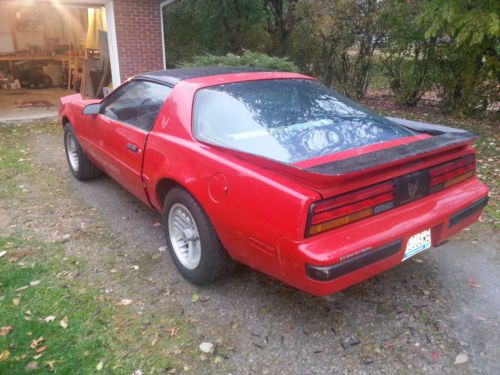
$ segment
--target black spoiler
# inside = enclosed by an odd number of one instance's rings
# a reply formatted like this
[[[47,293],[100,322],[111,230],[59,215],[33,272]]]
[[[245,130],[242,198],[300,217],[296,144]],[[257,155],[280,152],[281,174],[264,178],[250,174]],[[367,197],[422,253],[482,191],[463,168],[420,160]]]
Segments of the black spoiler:
[[[422,154],[422,156],[431,152],[442,151],[464,145],[470,144],[480,138],[477,134],[460,129],[453,128],[440,125],[428,124],[415,121],[393,118],[388,119],[415,131],[432,135],[432,137],[407,144],[380,150],[349,158],[317,165],[306,169],[308,171],[325,175],[343,175],[370,169],[385,164],[391,164],[412,157]]]

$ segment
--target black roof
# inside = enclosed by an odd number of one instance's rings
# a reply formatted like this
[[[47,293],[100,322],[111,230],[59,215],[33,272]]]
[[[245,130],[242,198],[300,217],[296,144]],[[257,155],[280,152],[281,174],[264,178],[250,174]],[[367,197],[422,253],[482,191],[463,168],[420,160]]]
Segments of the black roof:
[[[216,75],[240,73],[251,72],[260,72],[271,71],[273,70],[259,68],[247,67],[201,67],[197,68],[187,68],[169,69],[145,73],[136,76],[135,78],[141,78],[164,82],[169,84],[174,85],[183,80],[188,79]]]

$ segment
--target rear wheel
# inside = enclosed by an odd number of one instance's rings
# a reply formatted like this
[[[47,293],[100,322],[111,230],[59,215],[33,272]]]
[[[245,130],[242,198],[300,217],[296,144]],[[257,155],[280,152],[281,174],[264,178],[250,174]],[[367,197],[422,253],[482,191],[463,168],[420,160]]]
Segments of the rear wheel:
[[[175,187],[168,193],[164,203],[163,221],[167,245],[171,256],[180,273],[192,283],[200,285],[208,284],[222,277],[232,269],[234,264],[222,245],[209,219],[203,210],[193,197],[185,190],[179,187]]]
[[[64,127],[64,143],[66,156],[69,168],[74,177],[80,180],[90,180],[99,177],[103,172],[93,164],[85,155],[77,139],[73,129],[70,123],[66,123]]]

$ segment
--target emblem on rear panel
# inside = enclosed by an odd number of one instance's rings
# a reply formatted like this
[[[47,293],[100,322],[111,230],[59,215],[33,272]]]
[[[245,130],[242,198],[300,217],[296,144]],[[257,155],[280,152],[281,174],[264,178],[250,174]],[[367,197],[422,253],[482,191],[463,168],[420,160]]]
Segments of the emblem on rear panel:
[[[396,189],[396,198],[395,202],[396,206],[410,202],[421,198],[427,195],[429,191],[429,174],[427,170],[423,170],[399,177],[395,179]]]
[[[418,192],[419,188],[419,182],[420,181],[416,180],[413,182],[408,182],[407,188],[409,197],[410,199],[414,199],[417,192]]]

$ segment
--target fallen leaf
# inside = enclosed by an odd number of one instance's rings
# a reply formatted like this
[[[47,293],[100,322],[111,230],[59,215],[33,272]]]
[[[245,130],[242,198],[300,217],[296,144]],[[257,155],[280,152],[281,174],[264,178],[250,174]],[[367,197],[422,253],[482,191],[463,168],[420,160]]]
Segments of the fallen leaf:
[[[113,268],[109,271],[112,273],[117,273],[119,270],[117,268]]]
[[[175,337],[177,334],[179,330],[179,328],[175,327],[173,327],[169,329],[168,330],[170,337]]]
[[[51,370],[55,369],[54,368],[54,366],[56,362],[55,360],[49,360],[45,362],[44,361],[44,366],[50,367],[48,368]]]
[[[12,301],[15,306],[18,306],[20,304],[21,300],[21,298],[19,297],[17,297],[12,300],[14,301]]]
[[[431,354],[432,359],[435,361],[439,361],[441,358],[441,353],[438,351],[432,351]]]
[[[125,306],[129,305],[133,303],[133,300],[129,299],[121,299],[120,301],[115,304],[118,306]]]
[[[35,280],[31,282],[30,281],[30,286],[36,286],[40,284],[40,280]]]
[[[222,362],[222,358],[220,356],[216,356],[214,359],[214,363],[217,363],[215,364]]]
[[[462,353],[456,356],[454,364],[456,365],[466,363],[468,360],[468,356],[466,354]]]
[[[7,361],[10,355],[10,352],[8,350],[4,350],[1,354],[0,352],[0,363]]]
[[[43,346],[37,349],[36,352],[38,354],[39,354],[45,351],[46,349],[47,351],[48,346],[44,345],[46,346]]]
[[[12,326],[6,326],[4,327],[0,327],[0,336],[7,336],[13,328]]]
[[[44,321],[48,323],[52,322],[57,318],[54,316],[50,315],[51,316],[47,316],[45,319],[44,317]]]
[[[158,338],[158,336],[156,335],[151,342],[151,346],[155,346],[157,342]]]
[[[35,340],[32,340],[31,347],[33,349],[37,348],[39,344],[45,341],[46,340],[42,337],[39,338]]]
[[[33,361],[29,363],[28,363],[26,367],[27,370],[34,370],[38,368],[38,362],[34,361]]]
[[[200,297],[197,293],[194,293],[192,296],[192,303],[194,303],[198,302],[198,301]]]
[[[469,277],[468,280],[468,284],[472,287],[477,289],[481,288],[481,284],[476,281],[473,277]]]
[[[101,371],[103,369],[104,363],[102,360],[96,365],[96,370],[99,371]]]
[[[159,247],[158,250],[160,252],[164,252],[168,249],[167,248],[166,246],[161,246],[163,247]]]
[[[7,251],[1,251],[0,254],[0,258],[7,254]]]
[[[17,292],[25,290],[30,287],[28,286],[30,285],[27,285],[20,287],[15,290]]]
[[[59,324],[61,328],[66,329],[67,329],[69,324],[68,317],[66,316],[62,318]]]

